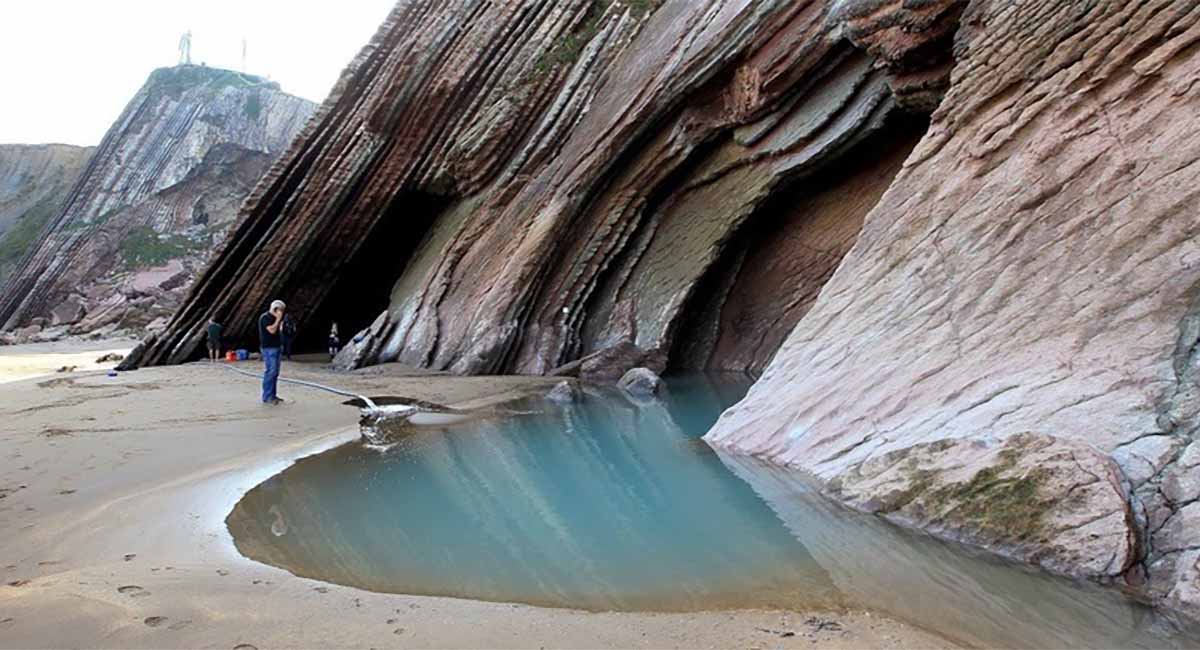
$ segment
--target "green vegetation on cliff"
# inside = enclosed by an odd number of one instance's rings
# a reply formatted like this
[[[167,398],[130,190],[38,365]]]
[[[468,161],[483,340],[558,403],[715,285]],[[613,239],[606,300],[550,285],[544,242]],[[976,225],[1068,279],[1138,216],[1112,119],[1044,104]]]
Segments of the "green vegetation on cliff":
[[[4,283],[8,276],[19,263],[28,250],[35,244],[40,234],[59,207],[56,199],[47,198],[36,204],[17,220],[9,231],[0,236],[0,284]]]
[[[263,78],[230,70],[192,65],[156,69],[152,72],[148,82],[148,87],[175,97],[190,89],[206,86],[217,92],[228,87],[254,89],[265,87],[279,91],[279,85]]]
[[[202,243],[181,235],[161,235],[149,226],[138,226],[127,233],[121,242],[119,250],[125,265],[130,268],[159,266],[170,260],[182,257],[204,246]]]
[[[1054,503],[1040,494],[1039,486],[1049,478],[1044,469],[1022,471],[1016,467],[1021,452],[1019,448],[1000,452],[1000,462],[979,470],[967,481],[939,485],[940,471],[919,468],[916,459],[910,459],[906,467],[909,481],[906,488],[884,499],[878,512],[888,514],[913,507],[955,527],[965,527],[998,539],[1010,539],[1018,542],[1039,541],[1044,532],[1044,516]]]
[[[263,108],[262,102],[258,92],[256,91],[247,96],[244,106],[245,115],[252,121],[257,121],[261,116]]]

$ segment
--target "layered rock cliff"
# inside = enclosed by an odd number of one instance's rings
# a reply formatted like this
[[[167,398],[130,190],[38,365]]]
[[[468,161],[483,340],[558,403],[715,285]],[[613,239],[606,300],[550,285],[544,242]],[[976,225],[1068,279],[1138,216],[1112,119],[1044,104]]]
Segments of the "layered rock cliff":
[[[332,320],[360,334],[339,360],[344,366],[394,361],[464,373],[503,372],[543,373],[594,354],[613,361],[583,366],[603,375],[626,365],[761,369],[854,239],[859,222],[925,128],[922,118],[902,114],[901,103],[939,92],[937,71],[919,83],[910,79],[911,61],[897,53],[883,63],[845,37],[846,28],[829,3],[776,1],[755,3],[606,1],[495,3],[459,0],[430,11],[421,3],[401,2],[348,71],[309,128],[251,200],[232,243],[199,280],[170,329],[147,350],[147,362],[187,360],[198,352],[202,324],[211,314],[228,323],[232,334],[252,343],[254,318],[273,296],[286,297],[308,332],[322,334]],[[948,29],[959,13],[951,2],[924,8],[912,32],[944,45],[912,59],[937,69],[949,59]],[[821,208],[851,196],[832,217]],[[780,282],[760,283],[753,278],[778,274]]]
[[[1193,314],[1194,149],[1198,0],[767,0],[745,4],[715,0],[531,0],[520,3],[450,0],[438,5],[401,1],[305,130],[248,201],[228,244],[202,274],[164,334],[149,341],[133,362],[180,362],[199,355],[208,316],[226,322],[232,335],[252,345],[255,318],[275,296],[287,299],[305,331],[319,337],[333,320],[358,335],[337,360],[343,367],[393,361],[462,373],[571,372],[602,378],[631,366],[767,370],[756,388],[709,436],[717,444],[811,469],[839,497],[864,509],[1065,572],[1138,585],[1180,607],[1197,607],[1196,475],[1191,354],[1200,331]]]
[[[54,328],[43,334],[104,333],[118,328],[136,331],[173,312],[196,270],[203,265],[232,223],[240,205],[280,151],[284,150],[316,107],[308,101],[282,93],[277,85],[256,77],[196,65],[156,70],[106,135],[77,182],[73,184],[0,293],[0,326],[29,335],[42,328]]]
[[[1200,614],[1200,393],[1195,372],[1200,296],[1200,218],[1195,207],[1200,179],[1200,140],[1194,131],[1200,103],[1200,3],[1166,0],[1093,2],[971,2],[955,41],[956,67],[927,135],[865,221],[860,238],[744,402],[727,412],[707,439],[714,444],[804,468],[831,482],[833,493],[861,508],[1068,572],[1144,585],[1158,600]]]
[[[26,253],[48,221],[58,212],[81,173],[94,149],[60,144],[38,145],[0,145],[0,287]]]

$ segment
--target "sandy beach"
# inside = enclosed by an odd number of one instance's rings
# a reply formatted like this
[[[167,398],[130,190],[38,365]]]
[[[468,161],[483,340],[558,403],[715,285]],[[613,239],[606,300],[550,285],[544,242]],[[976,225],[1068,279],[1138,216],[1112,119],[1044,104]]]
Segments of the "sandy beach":
[[[243,493],[299,458],[356,438],[357,410],[341,404],[345,397],[289,385],[280,388],[288,403],[280,408],[258,404],[256,382],[215,364],[146,369],[110,377],[103,370],[54,373],[62,365],[83,365],[84,359],[128,347],[128,342],[0,347],[0,648],[239,648],[241,650],[285,647],[620,647],[620,648],[767,648],[953,647],[947,640],[869,612],[703,611],[689,614],[593,613],[522,605],[378,594],[304,579],[241,557],[233,546],[223,520]],[[464,407],[502,400],[531,390],[546,390],[553,382],[542,378],[465,378],[407,374],[399,368],[377,368],[357,373],[333,373],[318,364],[284,363],[284,376],[321,382],[368,395],[399,395]],[[80,364],[61,361],[73,355]]]
[[[97,362],[99,359],[111,354],[126,355],[137,342],[132,340],[119,339],[99,341],[67,341],[31,344],[7,347],[0,347],[0,385],[52,374],[63,368],[74,368],[74,372],[111,369],[117,365],[116,361]]]

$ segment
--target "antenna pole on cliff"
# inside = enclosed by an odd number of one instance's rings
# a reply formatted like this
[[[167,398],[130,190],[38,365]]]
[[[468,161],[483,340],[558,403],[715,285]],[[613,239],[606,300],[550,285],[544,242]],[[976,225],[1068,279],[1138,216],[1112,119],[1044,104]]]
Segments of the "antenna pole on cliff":
[[[242,45],[241,68],[242,73],[247,73],[247,48],[248,50],[247,40],[243,37]]]
[[[183,65],[191,65],[191,59],[192,33],[190,29],[180,38],[179,46],[180,58],[179,64]]]

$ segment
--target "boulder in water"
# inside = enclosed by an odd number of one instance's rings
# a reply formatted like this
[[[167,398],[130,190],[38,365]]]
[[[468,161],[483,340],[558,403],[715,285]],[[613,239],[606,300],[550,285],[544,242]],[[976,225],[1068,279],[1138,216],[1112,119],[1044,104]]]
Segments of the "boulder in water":
[[[662,379],[654,372],[646,368],[635,368],[628,371],[618,382],[618,386],[627,393],[639,397],[651,397],[657,395],[662,385]]]
[[[563,380],[554,386],[554,388],[546,394],[546,399],[559,404],[571,404],[580,400],[582,396],[582,392],[576,384],[567,380]]]

